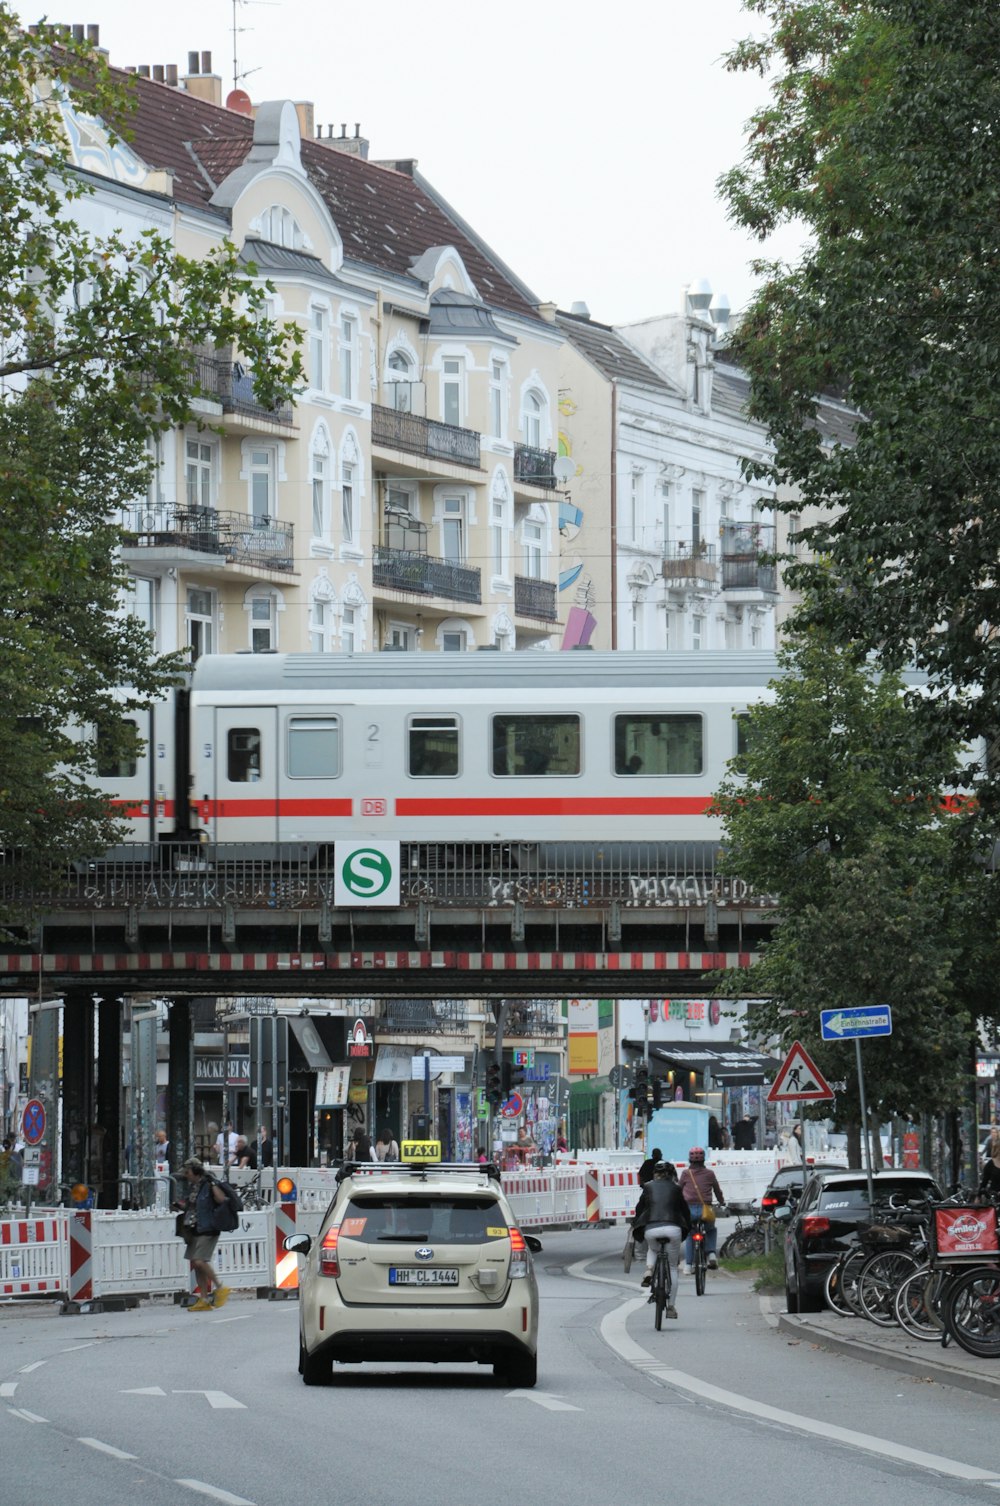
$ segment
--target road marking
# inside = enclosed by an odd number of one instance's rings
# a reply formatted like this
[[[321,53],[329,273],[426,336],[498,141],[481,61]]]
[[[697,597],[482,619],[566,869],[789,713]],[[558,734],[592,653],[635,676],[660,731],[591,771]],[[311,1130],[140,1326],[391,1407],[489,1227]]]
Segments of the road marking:
[[[42,1367],[47,1362],[43,1361],[37,1361],[20,1368],[18,1372],[20,1374],[27,1374]]]
[[[16,1391],[18,1382],[10,1382],[0,1383],[0,1398],[7,1397],[12,1397]]]
[[[87,1446],[114,1458],[125,1461],[135,1460],[138,1456],[125,1452],[94,1438],[80,1437],[77,1441]]]
[[[577,1412],[583,1409],[562,1401],[554,1394],[541,1392],[534,1390],[516,1390],[506,1393],[506,1399],[524,1399],[535,1403],[550,1411],[568,1411]]]
[[[7,1408],[11,1415],[22,1418],[24,1420],[34,1423],[47,1423],[49,1420],[23,1409],[13,1408]]]
[[[95,1340],[73,1346],[70,1346],[59,1351],[59,1352],[64,1353],[74,1352],[91,1347],[99,1341]]]
[[[627,1320],[633,1313],[646,1306],[646,1297],[640,1297],[624,1303],[605,1317],[601,1324],[602,1337],[619,1356],[635,1368],[670,1386],[751,1417],[840,1443],[888,1459],[966,1481],[974,1481],[1000,1487],[1000,1474],[995,1470],[988,1470],[824,1421],[787,1411],[705,1382],[694,1376],[661,1363],[632,1339],[626,1329]]]
[[[218,1319],[212,1320],[213,1326],[219,1326],[225,1323],[230,1323],[238,1321],[247,1321],[251,1315],[249,1314],[238,1314],[240,1315],[231,1316],[224,1319]]]
[[[129,1394],[153,1396],[162,1397],[166,1395],[166,1391],[157,1386],[152,1387],[123,1389],[119,1394]]]
[[[234,1399],[226,1393],[215,1390],[182,1390],[174,1389],[173,1394],[192,1394],[204,1396],[213,1409],[246,1409],[244,1404]]]
[[[225,1504],[223,1506],[254,1506],[254,1503],[248,1501],[227,1491],[214,1487],[198,1480],[181,1478],[174,1481],[176,1483]]]

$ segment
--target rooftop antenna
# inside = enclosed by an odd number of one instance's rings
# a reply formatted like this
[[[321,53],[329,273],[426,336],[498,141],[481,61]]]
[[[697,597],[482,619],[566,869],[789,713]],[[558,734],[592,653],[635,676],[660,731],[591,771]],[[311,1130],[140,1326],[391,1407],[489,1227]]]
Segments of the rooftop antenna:
[[[250,76],[254,72],[261,70],[256,68],[240,71],[238,61],[238,35],[253,28],[238,26],[238,6],[242,4],[269,5],[273,7],[277,0],[232,0],[233,19],[232,23],[233,47],[233,90],[237,89],[240,81]]]

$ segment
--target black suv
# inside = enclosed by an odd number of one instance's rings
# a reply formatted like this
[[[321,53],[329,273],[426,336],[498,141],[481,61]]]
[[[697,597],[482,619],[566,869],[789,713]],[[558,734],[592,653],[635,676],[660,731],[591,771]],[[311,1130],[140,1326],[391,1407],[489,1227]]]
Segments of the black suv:
[[[819,1311],[823,1306],[825,1278],[829,1269],[859,1230],[872,1221],[865,1170],[861,1169],[840,1169],[811,1172],[797,1205],[786,1222],[784,1247],[786,1300],[789,1312]],[[932,1177],[924,1171],[889,1170],[873,1174],[875,1202],[894,1196],[903,1204],[908,1198],[942,1197]]]

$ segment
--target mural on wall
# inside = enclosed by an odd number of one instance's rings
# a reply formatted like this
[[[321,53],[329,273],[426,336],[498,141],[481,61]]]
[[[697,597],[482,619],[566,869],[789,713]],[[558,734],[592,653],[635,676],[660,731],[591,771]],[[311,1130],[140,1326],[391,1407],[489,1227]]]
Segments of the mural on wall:
[[[561,563],[558,587],[561,593],[572,591],[572,605],[567,614],[566,626],[561,646],[564,650],[587,645],[598,623],[593,611],[597,598],[593,578],[585,569],[585,562],[581,556],[567,553],[577,539],[583,526],[585,514],[567,495],[560,499],[558,517]],[[560,456],[572,459],[572,440],[564,429],[558,431],[558,452]],[[568,395],[562,394],[558,408],[564,417],[571,418],[577,411],[576,405]],[[578,464],[574,476],[582,476],[584,468]]]

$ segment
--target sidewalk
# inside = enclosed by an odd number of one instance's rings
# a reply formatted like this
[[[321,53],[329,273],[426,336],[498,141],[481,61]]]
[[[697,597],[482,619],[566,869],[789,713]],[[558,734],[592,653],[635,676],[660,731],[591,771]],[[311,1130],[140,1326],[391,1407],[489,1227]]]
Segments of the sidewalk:
[[[785,1313],[783,1298],[775,1296],[769,1299],[781,1331],[838,1353],[894,1370],[1000,1399],[1000,1361],[980,1359],[968,1353],[952,1340],[946,1349],[938,1342],[924,1342],[911,1337],[898,1327],[884,1329],[862,1318],[844,1318],[828,1311],[796,1315]]]

